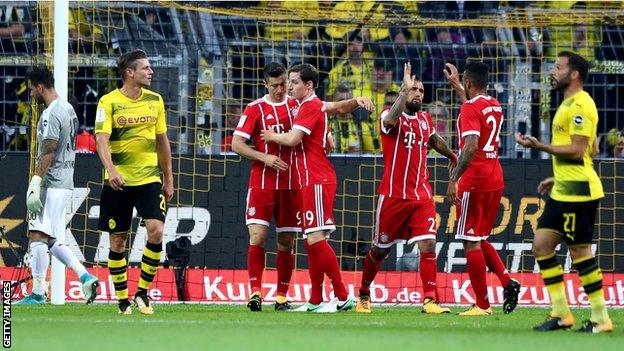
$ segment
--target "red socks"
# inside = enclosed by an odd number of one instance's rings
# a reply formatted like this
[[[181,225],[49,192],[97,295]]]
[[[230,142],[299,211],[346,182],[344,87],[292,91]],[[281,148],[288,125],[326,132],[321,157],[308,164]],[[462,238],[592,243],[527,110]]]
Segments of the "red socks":
[[[385,257],[380,258],[375,255],[372,247],[368,252],[365,258],[361,282],[361,286],[359,290],[359,295],[370,296],[370,286],[381,267],[381,265]]]
[[[262,292],[262,277],[265,266],[265,249],[262,247],[254,245],[249,245],[248,249],[247,266],[249,278],[249,282],[251,287],[251,292],[253,293],[258,291]]]
[[[322,302],[322,295],[323,273],[330,278],[334,292],[335,297],[343,301],[347,299],[348,294],[343,282],[336,256],[334,251],[326,240],[322,240],[318,242],[308,246],[308,260],[310,277],[312,284],[312,294],[309,302],[315,304]],[[320,298],[314,286],[318,286],[321,293]]]
[[[436,254],[433,252],[421,252],[420,255],[419,271],[421,279],[423,286],[423,294],[424,298],[432,298],[437,299],[436,279],[437,273],[437,265]]]
[[[510,280],[510,275],[506,269],[504,264],[498,253],[491,243],[486,240],[482,240],[480,245],[488,268],[497,276],[503,287],[507,286]]]
[[[316,252],[313,248],[312,251],[306,239],[304,242],[306,249],[308,253],[308,268],[311,285],[311,294],[309,302],[313,304],[319,304],[323,301],[322,288],[324,280],[324,273],[321,267]]]
[[[288,291],[294,265],[294,255],[289,251],[279,251],[278,249],[277,253],[276,264],[278,284],[277,291],[277,295],[286,296]]]
[[[471,250],[466,252],[467,264],[468,272],[475,295],[476,301],[476,305],[482,309],[486,309],[490,307],[487,294],[486,271],[486,265],[483,253],[481,249]]]

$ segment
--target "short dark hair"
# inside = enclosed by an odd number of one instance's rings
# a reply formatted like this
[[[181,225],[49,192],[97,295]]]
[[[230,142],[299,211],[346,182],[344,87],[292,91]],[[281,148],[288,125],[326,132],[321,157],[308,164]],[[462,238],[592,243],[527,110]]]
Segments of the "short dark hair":
[[[286,68],[282,63],[276,62],[273,62],[266,64],[263,69],[263,75],[265,83],[267,81],[269,77],[273,78],[277,78],[285,74],[286,74]]]
[[[568,65],[571,71],[574,70],[578,71],[580,77],[581,83],[586,79],[589,69],[589,64],[587,60],[580,55],[576,53],[568,51],[563,51],[558,54],[558,57],[568,57]]]
[[[148,59],[146,54],[143,50],[137,49],[123,54],[118,58],[117,65],[118,72],[123,80],[125,77],[125,70],[129,68],[136,69],[137,64],[137,60],[142,59]]]
[[[389,61],[385,59],[375,59],[374,62],[373,67],[376,69],[382,69],[385,71],[391,71],[393,70]]]
[[[396,97],[398,96],[398,92],[394,91],[387,91],[384,96],[384,98],[392,97]]]
[[[487,88],[489,69],[487,65],[484,62],[475,60],[469,60],[466,64],[464,69],[465,73],[464,74],[467,78],[471,80],[474,85],[478,88],[482,89]]]
[[[335,93],[351,93],[352,91],[352,90],[346,82],[341,82],[336,86],[335,91]]]
[[[289,73],[296,72],[294,73],[299,73],[301,79],[304,83],[310,81],[313,83],[313,88],[317,88],[318,78],[318,72],[314,66],[310,64],[304,63],[293,66],[291,69],[290,67]]]
[[[48,68],[44,66],[39,67],[35,66],[29,69],[26,74],[26,79],[31,82],[31,84],[35,85],[42,84],[45,88],[49,89],[54,88],[54,76],[52,72]]]

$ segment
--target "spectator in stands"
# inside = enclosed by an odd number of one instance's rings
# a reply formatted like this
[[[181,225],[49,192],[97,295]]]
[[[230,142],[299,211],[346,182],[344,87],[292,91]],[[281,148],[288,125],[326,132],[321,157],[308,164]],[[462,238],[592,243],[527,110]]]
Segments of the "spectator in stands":
[[[22,7],[13,5],[15,4],[9,3],[5,5],[0,5],[0,54],[6,55],[23,53],[27,53],[26,40],[26,35],[32,27],[32,21],[29,12],[29,8],[26,6]]]
[[[82,126],[80,128],[75,140],[76,150],[77,153],[89,153],[93,154],[96,153],[96,142],[94,137],[89,130]]]
[[[438,99],[442,99],[445,103],[451,97],[447,94],[440,95],[436,88],[444,81],[443,70],[446,62],[463,62],[466,57],[466,53],[464,49],[464,45],[457,45],[463,43],[464,39],[461,35],[459,31],[449,29],[449,28],[440,27],[435,29],[435,37],[428,40],[432,41],[429,56],[425,63],[425,68],[422,74],[425,87],[425,96],[424,101],[432,101]],[[447,92],[444,89],[442,93]],[[438,43],[441,45],[434,45]]]
[[[388,91],[398,92],[400,90],[400,86],[393,82],[393,71],[391,63],[384,59],[376,59],[374,63],[372,75],[371,93],[370,97],[376,108],[375,114],[377,119],[383,108],[385,100],[385,96]]]
[[[271,41],[287,41],[307,39],[313,27],[310,23],[303,20],[305,12],[310,12],[314,14],[318,13],[319,9],[318,1],[261,1],[260,6],[269,10],[274,9],[285,10],[293,14],[289,18],[301,20],[275,21],[270,21],[270,23],[264,26],[264,36]]]
[[[600,41],[596,32],[600,30],[596,27],[588,24],[581,24],[574,26],[552,26],[548,28],[549,40],[546,41],[547,47],[545,56],[554,60],[559,52],[564,51],[572,51],[582,56],[590,62],[594,60],[595,55],[594,50],[596,46]],[[545,3],[547,9],[566,10],[583,9],[590,6],[590,2],[580,1],[549,1]]]
[[[384,96],[384,109],[390,108],[398,98],[398,91],[387,91]]]
[[[358,122],[350,112],[346,114],[330,116],[331,127],[334,141],[334,147],[333,152],[340,154],[349,154],[374,153],[373,142],[370,123],[365,121]],[[353,95],[351,89],[345,84],[340,84],[335,88],[334,101],[341,101],[351,99]]]
[[[448,108],[443,102],[439,101],[434,101],[425,106],[425,111],[429,112],[430,115],[435,127],[436,133],[451,146],[453,144],[452,131],[452,123],[450,119],[450,113]],[[432,155],[438,155],[435,149],[430,149],[429,153]]]
[[[344,23],[350,24],[339,24],[333,20],[325,29],[326,34],[333,40],[342,40],[351,32],[355,30],[358,22],[359,23],[369,16],[373,10],[372,20],[382,20],[385,18],[384,9],[384,5],[374,1],[338,1],[334,7],[329,17],[335,20],[344,20]],[[374,42],[388,39],[390,36],[390,31],[387,27],[365,28],[361,30],[361,36],[365,42]],[[374,6],[378,7],[374,11]]]
[[[68,14],[69,35],[70,43],[70,52],[79,53],[106,52],[106,44],[102,29],[94,21],[87,18],[84,9],[80,8],[71,8]]]
[[[449,110],[445,104],[440,101],[434,101],[426,106],[426,111],[429,112],[434,123],[437,134],[447,141],[451,140],[450,136],[452,131],[451,125],[450,114]]]
[[[232,151],[231,146],[233,135],[238,123],[239,118],[240,119],[242,112],[240,101],[235,100],[231,100],[225,107],[226,109],[224,115],[224,124],[223,133],[221,143],[221,152],[228,152]]]
[[[620,131],[616,128],[612,128],[606,135],[607,153],[608,157],[615,157],[620,158],[624,157],[624,137]]]
[[[329,73],[327,93],[328,96],[333,96],[337,85],[343,83],[347,84],[354,94],[360,96],[370,96],[372,71],[371,62],[363,58],[363,41],[361,36],[357,34],[348,44],[348,57],[338,62]]]

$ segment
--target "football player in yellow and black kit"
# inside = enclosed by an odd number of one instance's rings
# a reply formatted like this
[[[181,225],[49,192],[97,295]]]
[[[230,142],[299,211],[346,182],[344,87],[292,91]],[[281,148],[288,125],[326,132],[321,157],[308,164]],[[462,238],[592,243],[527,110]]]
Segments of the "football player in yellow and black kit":
[[[150,85],[154,73],[144,51],[136,50],[124,54],[119,57],[117,66],[123,82],[123,86],[103,96],[98,104],[95,124],[98,154],[105,169],[105,183],[101,191],[99,229],[110,233],[110,246],[108,266],[119,302],[119,314],[131,314],[127,282],[127,262],[124,255],[134,207],[145,222],[148,238],[143,252],[140,277],[134,301],[142,314],[154,314],[147,295],[147,291],[155,275],[161,258],[164,222],[166,215],[166,204],[173,196],[173,180],[170,144],[167,136],[166,117],[163,99],[160,95],[147,89]],[[161,171],[164,175],[161,183]]]
[[[554,176],[543,180],[538,186],[538,192],[543,195],[550,194],[542,215],[539,220],[533,243],[533,253],[537,261],[551,300],[552,310],[545,322],[533,328],[537,331],[548,331],[571,328],[574,324],[574,318],[569,309],[563,283],[563,268],[556,258],[555,247],[563,241],[567,244],[572,260],[591,305],[591,318],[582,325],[577,331],[595,333],[610,332],[614,329],[606,308],[602,284],[602,273],[591,250],[595,220],[600,200],[604,195],[601,182],[593,166],[592,157],[598,122],[598,114],[594,101],[587,92],[583,90],[583,82],[588,72],[588,62],[581,56],[572,52],[562,51],[558,56],[551,72],[551,84],[553,89],[563,92],[564,99],[557,110],[552,123],[552,144],[543,143],[534,137],[516,134],[516,140],[520,145],[552,154],[552,159]]]

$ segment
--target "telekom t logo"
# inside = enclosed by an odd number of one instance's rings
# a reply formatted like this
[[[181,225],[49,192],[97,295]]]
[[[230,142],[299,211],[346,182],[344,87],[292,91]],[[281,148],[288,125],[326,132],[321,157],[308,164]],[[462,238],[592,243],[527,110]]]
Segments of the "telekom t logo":
[[[405,134],[404,142],[406,143],[406,148],[412,148],[414,143],[416,142],[416,133],[415,133],[411,131],[406,131]]]

